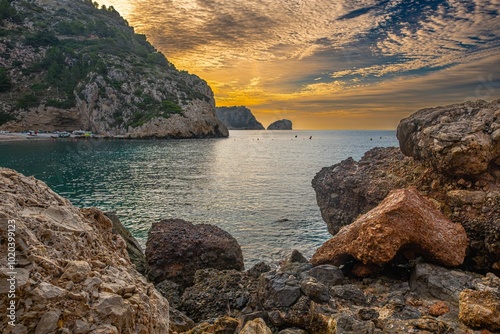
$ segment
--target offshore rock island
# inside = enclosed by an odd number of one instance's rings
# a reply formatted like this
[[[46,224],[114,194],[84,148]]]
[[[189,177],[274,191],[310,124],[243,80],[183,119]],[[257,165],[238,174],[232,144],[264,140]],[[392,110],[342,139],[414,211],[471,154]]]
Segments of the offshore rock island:
[[[346,333],[350,334],[449,333],[486,334],[500,331],[499,225],[500,219],[499,148],[500,100],[489,103],[479,101],[419,111],[401,122],[397,133],[405,156],[396,148],[370,150],[360,162],[349,159],[320,171],[313,181],[319,205],[333,238],[318,249],[311,261],[295,250],[278,264],[259,263],[244,272],[240,246],[229,234],[213,226],[172,219],[153,222],[149,233],[146,254],[138,251],[137,242],[112,214],[104,214],[96,208],[78,209],[37,180],[4,168],[0,169],[0,220],[16,221],[17,281],[17,326],[12,328],[3,317],[0,327],[4,333],[182,333],[309,334]],[[8,295],[5,288],[0,293],[0,312],[7,315]],[[2,253],[6,253],[6,225],[1,224],[0,244]],[[468,152],[463,165],[457,165],[453,157]],[[7,270],[1,269],[2,280],[7,277]],[[6,268],[6,257],[1,257],[2,268]]]
[[[177,138],[228,137],[227,128],[216,118],[213,92],[205,81],[184,71],[180,71],[149,43],[144,35],[134,33],[134,29],[111,7],[99,7],[90,1],[66,1],[62,0],[34,1],[15,0],[3,2],[1,22],[0,53],[0,130],[14,131],[35,130],[51,131],[60,130],[88,130],[103,136],[117,136],[133,138]]]
[[[252,113],[251,110],[243,106],[238,106],[234,107],[217,107],[216,112],[219,119],[226,125],[229,130],[265,130],[264,126],[258,121]]]

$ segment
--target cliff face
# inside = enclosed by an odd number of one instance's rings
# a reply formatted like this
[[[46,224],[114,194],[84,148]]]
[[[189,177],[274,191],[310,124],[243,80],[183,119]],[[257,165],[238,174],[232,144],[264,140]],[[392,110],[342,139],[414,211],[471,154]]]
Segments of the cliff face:
[[[500,160],[500,149],[498,131],[500,127],[500,100],[489,103],[480,101],[422,110],[401,121],[398,131],[398,136],[403,153],[399,148],[376,148],[371,150],[358,162],[350,158],[330,167],[324,168],[316,175],[312,182],[321,212],[331,234],[336,235],[342,226],[351,224],[359,214],[364,214],[375,207],[394,189],[399,189],[414,186],[422,194],[433,200],[443,213],[452,221],[460,224],[464,227],[470,241],[467,255],[464,264],[465,268],[481,272],[487,271],[500,272],[500,266]]]
[[[217,117],[226,125],[228,129],[233,130],[263,130],[265,129],[261,123],[257,121],[255,117],[249,109],[243,106],[237,107],[220,107],[216,108]]]
[[[227,128],[216,118],[213,93],[205,81],[184,71],[179,71],[141,35],[135,34],[133,28],[111,7],[96,8],[91,1],[41,0],[30,1],[18,0],[2,0],[0,38],[0,128],[11,131],[30,130],[68,130],[83,129],[106,135],[123,135],[133,137],[189,137],[228,136]]]
[[[12,295],[7,284],[0,284],[0,312],[5,315],[14,314],[7,310],[13,301],[17,313],[15,319],[2,317],[0,325],[4,333],[52,333],[56,331],[63,333],[169,333],[169,304],[144,277],[136,271],[127,254],[125,240],[112,232],[112,223],[98,208],[78,209],[67,200],[56,194],[42,182],[31,177],[26,177],[6,168],[0,168],[0,266],[0,276],[3,282],[13,276],[17,284]],[[16,257],[7,257],[7,250]],[[15,327],[9,326],[8,321],[13,321]]]
[[[284,119],[283,120],[279,120],[272,123],[268,126],[267,130],[292,130],[292,123],[290,120]]]

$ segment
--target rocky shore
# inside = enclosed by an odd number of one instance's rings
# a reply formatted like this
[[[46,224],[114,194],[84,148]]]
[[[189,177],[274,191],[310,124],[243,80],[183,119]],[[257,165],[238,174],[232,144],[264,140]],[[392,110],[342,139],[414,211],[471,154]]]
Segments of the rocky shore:
[[[152,224],[145,254],[116,216],[93,208],[80,210],[53,192],[42,182],[7,169],[0,169],[0,245],[2,254],[7,254],[9,222],[15,222],[17,296],[10,298],[8,286],[0,285],[0,312],[7,315],[10,302],[14,299],[16,327],[9,325],[9,318],[2,318],[0,330],[5,333],[264,333],[297,334],[452,333],[483,334],[500,332],[499,228],[500,114],[499,101],[489,103],[479,101],[419,111],[401,122],[397,132],[402,148],[373,149],[358,162],[349,159],[320,171],[313,181],[322,214],[333,237],[317,250],[310,261],[295,250],[278,264],[260,263],[245,271],[240,247],[232,236],[217,227],[205,224],[196,225],[180,219],[163,220]],[[2,255],[2,281],[9,276],[7,256]]]

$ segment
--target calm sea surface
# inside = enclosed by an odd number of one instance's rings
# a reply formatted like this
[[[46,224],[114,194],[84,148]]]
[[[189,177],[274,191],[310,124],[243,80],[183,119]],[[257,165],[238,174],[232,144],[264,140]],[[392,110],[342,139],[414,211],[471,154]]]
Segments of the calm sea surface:
[[[26,142],[0,142],[0,166],[12,168],[26,175],[32,175],[44,181],[55,191],[79,207],[95,206],[105,211],[115,211],[125,225],[144,247],[151,223],[165,218],[180,218],[197,223],[208,223],[216,225],[232,234],[241,245],[247,269],[259,260],[278,261],[292,249],[297,249],[309,257],[329,236],[317,206],[311,180],[322,167],[330,166],[351,156],[357,160],[371,147],[398,146],[394,131],[230,131],[230,137],[225,139],[180,140],[88,140],[74,141],[66,140]]]

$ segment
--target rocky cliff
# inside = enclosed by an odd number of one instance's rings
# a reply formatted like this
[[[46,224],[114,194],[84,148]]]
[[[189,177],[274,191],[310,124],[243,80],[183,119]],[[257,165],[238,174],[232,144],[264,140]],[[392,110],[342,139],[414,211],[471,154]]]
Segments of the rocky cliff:
[[[286,119],[281,119],[283,120],[279,120],[272,123],[267,127],[267,130],[292,130],[292,123],[291,121]]]
[[[169,304],[145,278],[138,273],[131,262],[126,250],[126,242],[118,235],[113,233],[113,224],[99,209],[78,209],[67,200],[54,193],[42,182],[31,177],[26,177],[6,168],[0,168],[0,301],[0,313],[4,315],[0,321],[0,330],[5,333],[169,333]],[[13,280],[9,285],[7,279]]]
[[[263,130],[265,129],[261,123],[257,121],[251,110],[243,106],[236,107],[220,107],[216,108],[216,112],[219,119],[225,124],[228,129],[233,130]]]
[[[80,1],[54,0],[1,0],[0,12],[0,128],[11,131],[30,130],[68,130],[83,129],[110,136],[121,135],[137,138],[149,137],[170,138],[228,136],[227,128],[216,118],[213,93],[205,81],[184,71],[179,71],[141,35],[134,33],[134,29],[111,7],[99,7],[89,0]]]
[[[479,272],[500,272],[500,100],[491,102],[479,101],[421,110],[401,121],[397,131],[401,148],[376,148],[366,153],[359,163],[350,158],[330,167],[322,169],[315,177],[312,183],[323,218],[326,222],[330,233],[335,235],[343,226],[351,224],[360,214],[366,213],[383,201],[391,190],[414,186],[422,194],[429,198],[450,220],[463,226],[469,239],[469,244],[464,267]]]

